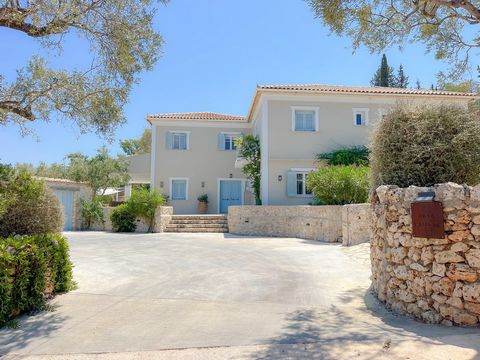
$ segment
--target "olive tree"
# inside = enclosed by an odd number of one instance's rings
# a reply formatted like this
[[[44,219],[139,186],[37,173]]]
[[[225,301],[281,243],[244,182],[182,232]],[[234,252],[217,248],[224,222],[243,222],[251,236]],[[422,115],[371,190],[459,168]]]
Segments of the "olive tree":
[[[480,39],[478,31],[474,26],[480,24],[480,4],[478,0],[393,0],[389,1],[377,0],[304,0],[310,5],[316,16],[320,19],[335,33],[339,35],[347,35],[353,39],[354,49],[361,45],[366,45],[371,51],[379,52],[393,45],[401,46],[410,41],[423,43],[428,51],[434,52],[437,59],[443,59],[452,64],[450,76],[457,77],[468,69],[472,51],[480,47]]]
[[[93,130],[103,134],[111,134],[115,127],[125,121],[122,108],[127,101],[132,86],[138,79],[138,75],[141,71],[151,69],[158,59],[162,42],[161,36],[153,28],[154,5],[152,0],[78,0],[74,1],[60,0],[0,0],[0,27],[18,31],[32,38],[38,39],[40,45],[48,50],[48,54],[61,54],[62,46],[67,39],[66,34],[73,33],[86,40],[90,46],[92,60],[88,68],[64,69],[49,66],[47,60],[35,54],[24,68],[17,69],[17,78],[8,83],[0,73],[0,124],[17,123],[23,128],[33,121],[42,120],[47,121],[55,115],[62,119],[73,120],[79,127],[81,131]],[[169,0],[159,0],[161,4]]]

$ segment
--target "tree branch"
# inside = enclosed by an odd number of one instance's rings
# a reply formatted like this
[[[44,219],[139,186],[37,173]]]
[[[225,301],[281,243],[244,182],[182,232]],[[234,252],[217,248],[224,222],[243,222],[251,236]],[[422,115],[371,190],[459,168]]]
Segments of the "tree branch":
[[[16,114],[30,121],[34,121],[35,117],[32,111],[30,106],[22,107],[20,103],[16,101],[0,101],[0,110],[2,110]]]
[[[17,7],[18,6],[10,7],[5,6],[0,8],[0,26],[9,28],[21,31],[32,37],[41,37],[49,35],[59,34],[65,31],[71,24],[64,20],[54,19],[41,27],[25,21],[29,15],[28,9]]]

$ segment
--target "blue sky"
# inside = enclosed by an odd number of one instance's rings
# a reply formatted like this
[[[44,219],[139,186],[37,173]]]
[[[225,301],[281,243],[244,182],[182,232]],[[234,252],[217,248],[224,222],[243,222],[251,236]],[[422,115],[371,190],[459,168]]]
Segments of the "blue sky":
[[[155,27],[164,37],[163,55],[152,71],[141,75],[141,81],[133,90],[125,110],[128,122],[116,131],[115,141],[109,144],[106,139],[93,134],[82,135],[75,126],[68,122],[58,123],[53,117],[49,123],[35,123],[32,127],[35,134],[22,137],[16,125],[0,126],[0,161],[9,163],[22,162],[62,162],[65,155],[72,152],[81,152],[91,155],[103,144],[109,146],[114,154],[119,153],[118,139],[138,137],[147,125],[144,119],[147,114],[171,112],[208,111],[246,115],[256,84],[312,83],[346,85],[367,85],[380,62],[380,56],[361,49],[353,54],[349,39],[331,35],[302,0],[250,0],[236,1],[214,0],[172,0],[168,6],[160,6],[155,21]],[[401,52],[392,48],[387,53],[390,64],[396,67],[403,64],[413,87],[417,77],[425,88],[435,81],[435,74],[446,66],[434,60],[433,56],[425,53],[422,45],[410,45]],[[3,50],[0,54],[1,71],[10,79],[14,77],[15,69],[25,64],[32,54],[41,50],[37,42],[18,32],[0,28],[0,36]],[[74,36],[68,36],[64,51],[59,58],[52,59],[55,65],[71,68],[84,66],[89,58],[87,45]]]

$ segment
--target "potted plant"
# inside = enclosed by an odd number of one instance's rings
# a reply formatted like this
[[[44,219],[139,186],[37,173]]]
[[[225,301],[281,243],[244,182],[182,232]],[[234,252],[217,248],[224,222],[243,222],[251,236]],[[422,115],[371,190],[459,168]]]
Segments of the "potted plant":
[[[204,195],[200,195],[197,199],[199,201],[198,206],[198,213],[201,214],[206,214],[208,210],[208,195],[206,194],[202,194]]]

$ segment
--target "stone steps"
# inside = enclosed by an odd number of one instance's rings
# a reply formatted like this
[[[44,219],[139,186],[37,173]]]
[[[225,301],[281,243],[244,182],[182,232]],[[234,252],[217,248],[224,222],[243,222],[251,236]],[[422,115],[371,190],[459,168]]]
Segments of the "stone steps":
[[[173,215],[169,223],[166,227],[165,232],[174,232],[179,233],[183,232],[188,233],[192,232],[199,233],[228,233],[228,224],[226,215]]]

